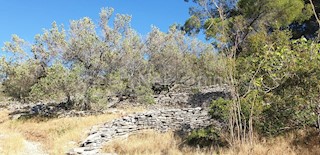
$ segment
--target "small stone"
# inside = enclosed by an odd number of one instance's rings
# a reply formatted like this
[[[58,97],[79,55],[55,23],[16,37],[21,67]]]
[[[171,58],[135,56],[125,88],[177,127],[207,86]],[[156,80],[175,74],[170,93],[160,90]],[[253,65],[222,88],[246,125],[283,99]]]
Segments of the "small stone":
[[[84,152],[84,149],[86,148],[81,147],[79,148],[74,148],[69,151],[69,154],[72,155],[70,154],[75,154]]]

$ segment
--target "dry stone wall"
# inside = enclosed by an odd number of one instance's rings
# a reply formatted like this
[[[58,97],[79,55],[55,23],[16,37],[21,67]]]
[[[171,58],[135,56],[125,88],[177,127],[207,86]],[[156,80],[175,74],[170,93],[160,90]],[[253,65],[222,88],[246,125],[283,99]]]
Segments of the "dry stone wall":
[[[204,107],[208,107],[213,99],[214,100],[215,100],[219,98],[227,98],[228,94],[224,92],[208,92],[206,93],[198,93],[194,94],[190,93],[175,93],[163,95],[159,95],[155,96],[155,100],[156,106],[161,107],[187,108]]]
[[[9,115],[11,119],[28,118],[35,116],[46,117],[48,118],[53,117],[63,118],[64,117],[81,117],[85,116],[96,115],[105,113],[104,111],[100,110],[91,110],[83,111],[67,109],[62,105],[64,104],[46,103],[48,104],[41,103],[38,103],[34,104],[28,104],[22,105],[24,104],[11,105],[15,107],[11,108],[7,108],[11,111]]]
[[[192,88],[184,89],[180,92],[173,91],[169,93],[157,95],[154,95],[154,100],[156,104],[150,106],[151,109],[176,108],[184,108],[207,107],[210,105],[211,101],[220,98],[227,98],[231,95],[229,95],[228,87],[225,85],[214,85],[212,86],[202,87],[198,89]],[[75,117],[84,116],[103,113],[103,110],[87,111],[82,111],[72,110],[66,107],[65,103],[56,104],[55,102],[50,103],[34,103],[24,104],[17,102],[11,103],[0,103],[0,108],[9,109],[10,113],[10,117],[16,119],[22,117],[42,116],[45,117]],[[119,106],[126,105],[130,107],[135,105],[135,101],[130,101],[130,99],[121,100],[119,97],[114,96],[110,96],[110,100],[107,107],[115,107]]]
[[[156,95],[154,95],[154,98],[155,104],[151,106],[153,106],[163,108],[187,108],[204,107],[208,107],[213,99],[214,100],[215,100],[219,98],[230,98],[230,93],[229,89],[227,85],[215,85],[211,86],[203,87],[199,88],[185,89],[180,92],[175,92],[175,91],[164,94]],[[115,97],[114,96],[111,100],[110,105],[111,107],[115,107],[125,105],[131,106],[129,105],[134,104],[134,102],[129,100],[124,100],[120,101],[120,99]]]
[[[229,98],[230,94],[226,85],[220,86],[215,84],[214,86],[204,87],[195,90],[195,89],[186,90],[180,93],[172,92],[166,94],[156,95],[154,97],[156,104],[154,106],[156,110],[134,115],[129,115],[127,116],[102,125],[93,127],[87,138],[81,143],[80,147],[72,149],[68,154],[71,155],[89,155],[98,154],[104,145],[105,144],[115,138],[125,136],[138,131],[148,129],[152,129],[164,132],[168,130],[177,130],[187,132],[192,130],[206,127],[212,125],[218,128],[221,126],[219,123],[211,118],[208,112],[208,106],[210,105],[211,101],[220,98]],[[120,102],[117,98],[112,100],[116,102],[111,105],[120,105],[125,103],[126,101]],[[165,109],[159,109],[157,108],[167,108]],[[174,109],[167,109],[169,108],[176,108]]]
[[[120,119],[113,120],[112,122],[106,123],[102,125],[93,127],[87,138],[81,144],[79,148],[72,149],[68,154],[71,155],[91,155],[98,154],[105,143],[115,138],[128,135],[131,133],[147,129],[154,129],[159,131],[176,130],[190,131],[192,130],[209,126],[213,124],[218,128],[219,124],[216,121],[212,120],[208,113],[208,111],[202,108],[198,107],[196,108],[191,108],[175,109],[163,110],[151,111],[144,113],[133,115],[129,115]]]

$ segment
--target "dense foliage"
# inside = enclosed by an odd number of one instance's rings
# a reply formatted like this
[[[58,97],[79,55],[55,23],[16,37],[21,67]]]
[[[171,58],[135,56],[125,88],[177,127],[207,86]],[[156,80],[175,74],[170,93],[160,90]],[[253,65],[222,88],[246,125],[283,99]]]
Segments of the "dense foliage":
[[[311,127],[319,127],[319,111],[320,71],[318,67],[320,60],[320,47],[318,33],[320,22],[318,16],[320,5],[318,1],[306,0],[280,0],[276,1],[264,0],[241,0],[237,1],[227,0],[193,0],[194,6],[190,8],[190,17],[182,28],[190,34],[198,33],[202,31],[206,34],[207,39],[211,40],[217,49],[226,56],[227,61],[226,72],[226,80],[231,89],[231,100],[226,100],[220,99],[212,102],[211,111],[212,116],[227,125],[230,137],[226,139],[231,144],[248,141],[252,142],[254,133],[260,133],[260,135],[278,135],[293,130]]]
[[[153,103],[153,92],[151,89],[154,83],[182,85],[186,86],[199,85],[209,85],[217,82],[222,79],[223,63],[223,58],[214,52],[213,48],[210,44],[206,44],[196,39],[185,36],[184,32],[177,29],[175,25],[171,26],[168,32],[161,32],[157,27],[152,27],[151,32],[145,37],[143,37],[130,27],[131,16],[119,14],[115,15],[113,27],[109,22],[113,12],[112,8],[101,9],[99,25],[95,25],[92,20],[86,17],[79,20],[71,21],[69,30],[65,30],[63,26],[59,26],[54,22],[51,29],[44,30],[43,34],[36,35],[34,43],[28,43],[14,34],[11,42],[6,42],[3,50],[9,53],[1,59],[1,74],[5,93],[9,96],[20,101],[46,101],[63,102],[75,104],[81,108],[90,109],[92,104],[99,103],[107,103],[108,96],[117,95],[129,95],[136,96],[137,102],[148,103]]]

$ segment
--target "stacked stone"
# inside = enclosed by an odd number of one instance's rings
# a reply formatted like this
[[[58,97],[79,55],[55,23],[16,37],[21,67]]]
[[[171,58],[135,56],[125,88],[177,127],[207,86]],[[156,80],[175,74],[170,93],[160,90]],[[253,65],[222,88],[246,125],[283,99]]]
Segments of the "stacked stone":
[[[199,107],[195,108],[174,109],[166,110],[152,111],[140,114],[133,115],[129,115],[120,119],[117,119],[109,123],[99,126],[94,126],[85,141],[81,144],[79,148],[72,149],[68,154],[72,155],[76,154],[89,155],[98,154],[105,143],[113,139],[118,137],[127,136],[132,133],[142,130],[149,129],[153,129],[164,132],[170,130],[180,130],[189,131],[200,128],[206,127],[213,124],[215,122],[211,118],[206,110]]]
[[[159,105],[166,107],[188,107],[189,102],[191,94],[187,93],[168,93],[170,94],[162,95],[156,95],[154,96],[155,102],[158,106]]]
[[[181,107],[185,108],[204,107],[208,107],[212,101],[213,100],[215,100],[219,98],[228,98],[229,94],[228,92],[222,90],[214,89],[210,89],[213,91],[204,92],[200,92],[195,94],[191,93],[171,93],[164,95],[157,95],[154,97],[156,105],[156,106],[165,107],[176,107],[174,108]]]
[[[156,95],[152,96],[154,97],[155,104],[151,106],[153,107],[168,108],[188,108],[203,107],[207,107],[210,105],[211,101],[220,98],[229,98],[230,94],[230,90],[227,85],[211,85],[213,86],[209,86],[197,88],[197,92],[196,93],[192,91],[192,88],[185,89],[178,92],[174,91],[170,91],[169,93]],[[120,100],[120,98],[110,96],[109,105],[109,107],[114,107],[126,105],[129,106],[138,103],[133,103],[132,101],[128,100]]]
[[[203,93],[216,92],[230,92],[230,89],[228,85],[224,84],[222,85],[213,85],[209,86],[201,87],[199,91],[201,92],[199,93]]]
[[[49,104],[37,103],[39,104],[33,104],[22,106],[16,109],[14,109],[13,113],[12,111],[9,115],[11,119],[18,119],[22,117],[30,117],[34,116],[47,117],[56,117],[60,118],[69,117],[81,117],[94,115],[103,114],[104,112],[100,110],[89,110],[85,111],[71,110],[67,110],[63,107],[58,104],[58,105],[53,103]]]

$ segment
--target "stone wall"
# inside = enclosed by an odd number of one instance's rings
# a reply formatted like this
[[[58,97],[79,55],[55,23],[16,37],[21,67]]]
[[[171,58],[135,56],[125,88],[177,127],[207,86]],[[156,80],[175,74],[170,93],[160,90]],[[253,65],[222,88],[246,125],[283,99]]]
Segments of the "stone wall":
[[[71,155],[80,154],[84,155],[99,154],[99,152],[105,143],[115,138],[128,135],[131,133],[146,129],[154,129],[159,131],[176,130],[190,131],[192,130],[209,126],[213,124],[218,127],[219,125],[216,121],[212,120],[207,111],[208,110],[199,107],[195,108],[172,109],[166,110],[151,111],[144,113],[133,115],[129,115],[120,119],[117,119],[111,122],[98,126],[93,127],[87,138],[81,144],[79,148],[72,149],[68,154]]]
[[[198,89],[196,88],[192,88],[184,89],[183,91],[179,92],[175,92],[175,91],[164,94],[156,95],[154,95],[155,105],[153,106],[164,108],[186,108],[205,107],[209,107],[210,104],[212,100],[215,100],[219,98],[229,98],[230,94],[229,89],[226,84],[221,86],[219,85],[214,85],[212,86],[202,87]],[[117,107],[117,106],[134,104],[134,101],[127,100],[119,101],[121,100],[113,96],[112,100],[113,102],[109,104],[113,107]]]
[[[15,104],[17,105],[11,104],[10,106],[12,107],[6,108],[10,110],[9,117],[12,119],[26,118],[30,118],[34,116],[50,118],[55,117],[61,118],[66,117],[80,117],[93,115],[97,115],[105,113],[105,111],[99,110],[90,110],[84,111],[68,109],[65,107],[64,103],[57,104],[53,103],[46,103],[48,104],[40,103],[36,103],[34,104]]]
[[[214,100],[215,100],[219,98],[227,98],[228,96],[228,94],[224,92],[207,92],[205,93],[194,93],[196,94],[190,93],[171,93],[164,95],[159,95],[155,96],[155,105],[160,107],[179,108],[186,108],[205,107],[209,107],[209,106],[213,99]]]

